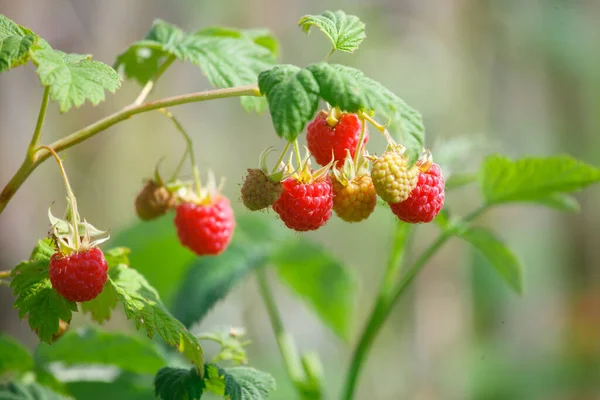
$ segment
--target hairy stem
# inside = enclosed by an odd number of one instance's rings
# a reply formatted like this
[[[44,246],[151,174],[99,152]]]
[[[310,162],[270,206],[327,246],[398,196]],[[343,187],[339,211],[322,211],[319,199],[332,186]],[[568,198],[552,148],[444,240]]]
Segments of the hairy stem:
[[[58,140],[48,146],[58,153],[88,139],[118,123],[128,119],[133,116],[162,108],[191,103],[233,97],[248,96],[261,97],[260,91],[256,85],[211,90],[171,97],[149,102],[139,105],[131,105],[84,128]],[[19,169],[0,193],[0,214],[6,206],[23,183],[34,170],[52,154],[46,148],[35,153],[32,159],[26,158]]]
[[[146,84],[143,88],[139,95],[136,99],[133,104],[138,105],[142,104],[153,89],[156,82],[162,75],[172,64],[176,60],[175,56],[171,55],[159,68],[150,80]]]
[[[292,336],[286,332],[278,309],[276,303],[269,285],[267,276],[264,268],[259,268],[256,272],[258,282],[261,296],[265,304],[278,346],[284,362],[287,373],[297,388],[300,393],[305,393],[305,384],[306,378],[300,358]]]
[[[196,162],[195,155],[193,147],[193,143],[191,137],[183,127],[179,121],[172,113],[165,109],[159,109],[159,111],[169,118],[174,124],[177,130],[183,135],[186,142],[187,149],[187,153],[189,156],[192,168],[196,193],[200,198],[201,194],[201,185],[200,174],[199,169]]]
[[[419,273],[449,238],[455,234],[455,229],[473,220],[487,210],[487,206],[482,206],[467,216],[459,223],[441,233],[421,254],[407,270],[397,283],[394,283],[399,271],[398,263],[390,262],[387,269],[377,302],[371,314],[357,346],[354,351],[343,390],[342,399],[349,400],[353,399],[360,371],[368,353],[377,335],[396,304]],[[390,259],[395,259],[394,250]]]
[[[28,158],[33,159],[36,150],[39,145],[41,138],[41,134],[46,114],[48,102],[49,102],[49,95],[50,87],[46,86],[43,93],[42,102],[40,108],[36,125],[32,138],[28,147],[27,156]]]

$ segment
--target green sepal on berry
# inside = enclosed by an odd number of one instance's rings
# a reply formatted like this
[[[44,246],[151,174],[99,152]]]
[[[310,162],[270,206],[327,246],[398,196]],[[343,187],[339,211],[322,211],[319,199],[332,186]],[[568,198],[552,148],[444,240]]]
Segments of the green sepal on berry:
[[[65,219],[59,219],[53,215],[50,208],[48,210],[48,216],[52,226],[51,231],[51,235],[61,254],[71,254],[77,252],[85,251],[97,246],[106,241],[110,238],[106,231],[101,231],[86,221],[85,218],[82,223],[79,216],[73,207],[70,199],[68,199],[68,205]]]
[[[347,156],[341,169],[333,169],[333,209],[338,217],[347,222],[359,222],[366,219],[371,215],[375,208],[377,200],[377,195],[369,171],[369,163],[367,159],[360,154],[356,160],[357,168],[348,150]]]

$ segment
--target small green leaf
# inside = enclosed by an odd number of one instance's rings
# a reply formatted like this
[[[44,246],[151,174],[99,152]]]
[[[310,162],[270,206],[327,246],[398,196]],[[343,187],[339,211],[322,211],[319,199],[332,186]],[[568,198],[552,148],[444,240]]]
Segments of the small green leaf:
[[[459,236],[474,246],[489,262],[510,287],[518,293],[522,293],[522,267],[519,261],[508,247],[488,231],[482,228],[471,228],[458,233]]]
[[[59,394],[53,391],[49,388],[35,383],[25,383],[9,382],[7,383],[0,383],[0,399],[3,400],[66,400],[71,398]]]
[[[123,305],[125,313],[128,319],[134,319],[137,330],[143,327],[150,338],[157,332],[162,339],[169,345],[176,347],[181,353],[199,368],[203,367],[203,354],[202,349],[196,338],[176,319],[170,314],[162,303],[156,290],[148,284],[144,277],[135,270],[124,265],[119,265],[109,270],[109,280],[113,285],[117,298]]]
[[[27,315],[31,330],[38,330],[38,336],[43,341],[51,343],[53,335],[59,332],[59,319],[68,322],[72,319],[72,311],[77,311],[76,303],[69,301],[57,293],[52,287],[48,273],[50,248],[47,241],[40,241],[32,254],[34,261],[24,261],[12,270],[11,274],[12,280],[10,285],[16,298],[13,306],[19,309],[19,317],[23,318]]]
[[[5,16],[0,13],[0,72],[6,71],[10,69],[27,63],[31,57],[29,52],[30,48],[34,45],[38,38],[35,34],[26,28],[20,26]]]
[[[163,367],[157,374],[154,381],[155,391],[155,395],[162,400],[193,400],[200,399],[205,387],[205,380],[199,377],[195,368],[189,370],[177,368]]]
[[[112,311],[117,306],[117,297],[113,286],[110,282],[106,282],[101,293],[95,298],[89,301],[81,303],[81,311],[85,313],[90,313],[92,319],[101,324],[110,319]]]
[[[411,107],[403,100],[377,82],[367,77],[359,70],[339,64],[323,63],[311,64],[307,67],[318,84],[320,96],[332,106],[336,106],[344,111],[351,112],[364,111],[369,112],[374,111],[381,119],[381,123],[385,124],[389,123],[388,128],[398,142],[407,148],[407,155],[411,162],[415,162],[423,150],[425,135],[425,130],[421,114]]]
[[[68,366],[83,364],[99,364],[115,366],[124,371],[142,374],[154,374],[167,363],[164,357],[158,352],[156,347],[152,342],[121,333],[107,332],[94,328],[71,330],[67,332],[57,341],[51,345],[41,343],[36,350],[36,360],[41,363],[46,364],[54,362],[61,362]]]
[[[213,364],[206,365],[206,371],[205,376],[207,377],[206,388],[217,394],[231,400],[264,400],[268,399],[270,392],[276,389],[276,383],[274,379],[270,374],[247,367],[221,368]]]
[[[250,272],[266,263],[271,252],[280,240],[286,236],[284,230],[262,216],[252,215],[242,215],[237,218],[237,227],[231,244],[225,252],[215,257],[202,257],[197,259],[188,271],[187,276],[181,280],[181,284],[173,308],[173,313],[184,325],[189,326],[203,319],[216,303],[225,297],[233,287],[244,279]]]
[[[278,135],[288,141],[294,140],[303,129],[307,122],[313,117],[317,110],[319,101],[319,86],[311,72],[292,65],[279,65],[271,69],[263,72],[259,76],[258,81],[260,92],[266,95],[273,124]]]
[[[105,90],[114,93],[120,86],[121,81],[118,74],[109,66],[101,62],[91,60],[91,55],[68,54],[52,49],[46,42],[42,41],[32,49],[32,57],[37,66],[37,72],[43,85],[50,87],[50,99],[59,102],[61,112],[66,112],[74,106],[79,107],[87,100],[96,105],[105,100]]]
[[[109,268],[122,264],[129,266],[130,264],[129,255],[132,251],[128,248],[124,247],[117,247],[104,251],[105,260],[107,261]]]
[[[4,334],[0,334],[0,376],[7,371],[13,371],[23,373],[32,370],[34,365],[33,359],[28,350],[16,340],[9,336]]]
[[[357,16],[349,15],[339,10],[334,12],[326,11],[319,15],[307,15],[301,18],[298,24],[305,33],[309,34],[311,28],[314,26],[318,27],[330,40],[335,50],[351,53],[358,49],[359,46],[366,36],[364,32],[365,30],[365,25]]]
[[[349,338],[350,330],[355,312],[354,296],[356,292],[356,282],[349,270],[344,267],[342,263],[334,258],[322,247],[308,240],[294,238],[281,246],[273,257],[272,262],[277,268],[281,279],[304,300],[313,307],[317,314],[337,335],[346,340]]]
[[[515,161],[503,156],[496,155],[486,158],[480,174],[480,182],[484,198],[487,204],[491,205],[512,202],[533,202],[564,210],[572,210],[575,206],[572,200],[557,195],[579,191],[593,183],[600,181],[600,169],[565,155],[542,158],[525,158]]]

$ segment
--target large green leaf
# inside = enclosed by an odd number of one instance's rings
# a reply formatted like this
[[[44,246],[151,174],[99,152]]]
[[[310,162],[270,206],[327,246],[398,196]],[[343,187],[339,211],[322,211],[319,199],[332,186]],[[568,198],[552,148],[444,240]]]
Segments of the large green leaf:
[[[214,87],[223,88],[257,83],[258,74],[275,63],[278,49],[274,36],[265,30],[244,31],[231,28],[212,27],[190,34],[186,33],[177,27],[161,20],[156,20],[144,40],[136,43],[118,57],[115,68],[122,68],[126,76],[144,84],[158,71],[166,58],[173,57],[183,61],[188,61],[199,67]],[[246,109],[260,112],[266,106],[263,98],[242,98],[242,104]]]
[[[219,301],[225,297],[234,286],[240,282],[253,270],[264,265],[267,261],[273,248],[286,236],[282,228],[262,215],[238,215],[236,230],[231,244],[225,252],[215,257],[200,257],[192,266],[180,285],[173,309],[174,315],[183,323],[188,326],[203,319],[210,309]]]
[[[23,373],[32,370],[34,364],[33,359],[28,350],[17,341],[9,336],[8,335],[0,334],[0,376],[7,371],[13,371]]]
[[[278,135],[289,141],[295,139],[309,120],[313,117],[317,110],[319,99],[319,86],[314,77],[309,71],[292,65],[279,65],[271,69],[263,72],[259,75],[258,82],[261,93],[266,95],[273,124]]]
[[[19,309],[19,317],[24,318],[27,314],[30,328],[37,331],[39,339],[51,344],[53,336],[59,331],[59,320],[70,322],[73,311],[77,311],[77,305],[58,294],[52,287],[48,274],[49,258],[52,252],[48,241],[40,241],[32,253],[31,261],[25,261],[21,263],[11,271],[12,280],[10,285],[16,298],[13,306]]]
[[[53,391],[49,388],[35,383],[25,383],[9,382],[7,383],[0,383],[0,400],[62,400],[71,399]]]
[[[135,270],[124,265],[119,265],[109,270],[109,280],[113,285],[117,298],[123,305],[125,313],[128,319],[134,319],[137,330],[143,327],[150,338],[156,333],[169,345],[176,347],[182,354],[199,368],[203,366],[203,351],[196,338],[175,318],[169,313],[161,301],[157,291]]]
[[[332,49],[352,53],[357,49],[366,36],[364,32],[365,26],[357,16],[349,15],[339,10],[334,12],[326,11],[319,15],[307,15],[301,18],[298,24],[304,32],[308,34],[313,26],[317,27],[329,38],[334,48]]]
[[[159,293],[165,304],[170,305],[179,284],[196,258],[194,254],[180,244],[173,221],[173,215],[170,213],[158,219],[147,222],[138,222],[131,227],[118,233],[110,242],[132,249],[129,258],[131,263]]]
[[[522,293],[523,289],[522,276],[522,267],[520,262],[510,249],[490,232],[482,228],[468,228],[470,229],[458,232],[459,236],[474,246],[488,261],[510,287],[518,293]]]
[[[96,105],[105,100],[105,90],[113,93],[120,87],[121,81],[119,75],[109,66],[103,63],[91,60],[91,55],[68,54],[52,49],[45,41],[40,40],[39,44],[32,48],[32,57],[37,66],[37,72],[43,85],[50,87],[50,99],[59,102],[61,112],[66,112],[74,106],[79,107],[87,100]]]
[[[283,281],[314,309],[319,317],[340,337],[348,340],[352,323],[352,318],[355,314],[355,306],[356,282],[349,270],[322,247],[308,240],[294,238],[280,247],[272,259],[273,264],[277,267],[278,272]]]
[[[515,161],[503,156],[496,155],[486,158],[480,173],[480,182],[484,198],[487,204],[491,205],[512,202],[531,202],[549,206],[560,209],[572,210],[577,207],[574,203],[574,199],[564,197],[564,193],[575,192],[584,188],[593,183],[600,181],[600,169],[584,163],[569,156],[563,155],[544,158],[523,158]]]
[[[206,388],[219,395],[231,400],[264,400],[268,399],[270,392],[275,390],[276,384],[274,379],[270,374],[247,367],[221,368],[213,364],[206,365]]]
[[[117,400],[121,399],[132,400],[148,400],[154,398],[152,388],[153,376],[143,375],[137,375],[129,373],[121,373],[114,381],[75,381],[67,382],[66,386],[68,390],[76,399],[95,400],[103,400],[110,399]]]
[[[163,400],[195,400],[201,398],[205,387],[205,381],[197,373],[196,369],[193,368],[189,370],[177,368],[163,367],[157,374],[154,381],[155,391],[155,396]]]
[[[154,374],[167,363],[165,359],[152,342],[122,333],[107,332],[93,328],[71,330],[64,334],[61,339],[51,345],[41,343],[36,350],[36,361],[45,364],[53,362],[62,362],[68,366],[80,364],[101,364],[115,366],[122,370],[142,374]]]
[[[38,38],[33,32],[17,24],[5,16],[0,13],[0,72],[2,72],[27,63],[31,57],[29,51],[32,45],[34,45]]]

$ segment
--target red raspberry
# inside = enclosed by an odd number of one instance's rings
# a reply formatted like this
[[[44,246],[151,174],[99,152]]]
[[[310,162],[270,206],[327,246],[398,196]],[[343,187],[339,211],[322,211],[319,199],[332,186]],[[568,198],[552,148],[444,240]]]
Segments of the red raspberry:
[[[298,231],[304,231],[315,230],[324,225],[328,221],[332,214],[333,199],[331,179],[326,175],[321,179],[308,183],[304,183],[293,178],[286,179],[283,183],[284,189],[279,199],[273,204],[273,208],[279,215],[281,219],[288,228]]]
[[[68,300],[76,302],[83,302],[91,300],[98,296],[102,291],[107,278],[107,272],[108,266],[103,254],[99,248],[95,247],[88,250],[66,255],[59,252],[55,253],[51,258],[49,268],[49,273],[51,284],[56,291]]]
[[[439,212],[443,206],[445,197],[444,189],[445,183],[444,178],[438,165],[433,163],[427,172],[420,172],[418,178],[417,186],[411,191],[410,195],[405,201],[398,203],[390,204],[391,210],[400,220],[411,223],[423,223],[430,222]]]
[[[235,227],[234,215],[228,199],[219,195],[213,201],[208,204],[197,204],[189,202],[184,202],[176,208],[176,216],[174,220],[180,242],[198,255],[216,255],[224,251],[229,244]]]
[[[332,155],[332,151],[337,164],[341,164],[346,156],[346,149],[350,150],[351,157],[354,157],[357,147],[361,132],[361,122],[357,115],[346,113],[342,114],[337,124],[333,127],[328,124],[327,119],[328,113],[322,110],[307,127],[307,142],[308,148],[314,158],[319,164],[324,166],[331,162]],[[363,145],[367,143],[369,138],[367,129],[366,129]]]

